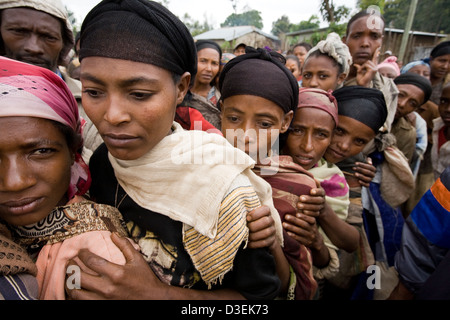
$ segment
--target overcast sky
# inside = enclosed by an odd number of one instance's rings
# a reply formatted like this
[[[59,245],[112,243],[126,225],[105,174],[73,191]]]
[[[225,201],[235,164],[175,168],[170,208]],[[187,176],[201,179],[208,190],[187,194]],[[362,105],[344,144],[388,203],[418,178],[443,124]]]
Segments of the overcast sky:
[[[308,20],[312,15],[316,15],[321,19],[319,9],[321,0],[237,0],[237,13],[243,13],[248,8],[252,10],[256,10],[260,12],[264,23],[263,31],[270,33],[272,27],[272,23],[284,15],[288,16],[291,23],[298,23],[301,21]],[[226,18],[234,12],[231,0],[168,0],[168,8],[181,19],[187,12],[193,19],[202,23],[206,20],[211,25],[215,28],[219,28]],[[74,13],[79,25],[88,12],[100,1],[96,0],[62,0],[66,7]],[[355,10],[357,0],[334,0],[335,6],[344,5]]]

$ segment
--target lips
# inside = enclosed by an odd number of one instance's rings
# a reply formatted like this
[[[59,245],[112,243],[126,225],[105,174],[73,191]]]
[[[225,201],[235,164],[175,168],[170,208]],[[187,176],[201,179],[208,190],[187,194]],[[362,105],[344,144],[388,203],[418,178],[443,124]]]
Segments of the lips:
[[[331,153],[334,158],[341,159],[346,158],[346,155],[335,150],[336,149],[328,148],[327,153]]]
[[[103,138],[106,144],[111,147],[121,148],[128,147],[130,144],[135,142],[138,138],[138,137],[132,135],[108,133],[108,134],[103,135]]]
[[[32,198],[27,198],[14,200],[10,200],[6,202],[1,203],[0,206],[4,208],[4,209],[12,214],[18,215],[19,214],[27,214],[32,212],[36,210],[41,203],[43,202],[43,198],[41,197],[34,197]]]
[[[308,167],[314,165],[313,160],[314,162],[314,158],[308,156],[300,155],[295,155],[294,158],[296,162],[302,166],[304,166]]]

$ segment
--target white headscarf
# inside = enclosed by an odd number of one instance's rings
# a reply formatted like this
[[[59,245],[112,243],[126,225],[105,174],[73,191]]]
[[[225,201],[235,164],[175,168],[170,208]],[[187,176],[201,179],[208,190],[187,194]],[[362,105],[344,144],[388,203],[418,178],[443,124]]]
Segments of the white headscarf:
[[[339,65],[343,66],[343,73],[349,74],[350,67],[352,64],[352,57],[349,50],[347,45],[342,41],[337,33],[332,32],[328,35],[326,39],[319,42],[316,46],[309,50],[305,60],[306,61],[312,53],[318,50],[322,53],[326,54],[335,60]]]

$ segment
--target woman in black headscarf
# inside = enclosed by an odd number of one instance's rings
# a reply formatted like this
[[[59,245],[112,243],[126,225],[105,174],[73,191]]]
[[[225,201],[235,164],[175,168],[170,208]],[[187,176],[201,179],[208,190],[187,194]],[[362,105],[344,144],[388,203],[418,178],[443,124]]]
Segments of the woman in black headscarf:
[[[197,68],[195,44],[188,30],[178,18],[160,4],[145,0],[106,0],[99,3],[87,16],[82,26],[80,55],[83,90],[83,105],[105,142],[95,152],[90,161],[92,180],[90,195],[99,202],[113,205],[121,211],[131,237],[140,245],[141,253],[134,251],[127,240],[114,236],[113,240],[123,252],[126,259],[125,267],[110,264],[87,252],[80,252],[79,258],[101,277],[81,272],[81,290],[71,290],[70,297],[80,299],[212,299],[223,298],[272,299],[277,296],[280,282],[276,274],[273,258],[266,249],[243,250],[249,238],[246,213],[272,200],[269,186],[251,172],[252,159],[228,145],[221,135],[194,130],[186,131],[174,120],[177,105],[182,102]],[[281,238],[281,222],[276,211],[271,215],[276,222],[277,235]],[[236,160],[230,163],[225,160]]]
[[[433,88],[433,92],[431,96],[430,100],[439,105],[440,96],[442,92],[443,86],[447,80],[447,76],[450,70],[450,41],[446,41],[440,43],[431,51],[429,59],[427,59],[431,69],[430,76],[430,80]]]

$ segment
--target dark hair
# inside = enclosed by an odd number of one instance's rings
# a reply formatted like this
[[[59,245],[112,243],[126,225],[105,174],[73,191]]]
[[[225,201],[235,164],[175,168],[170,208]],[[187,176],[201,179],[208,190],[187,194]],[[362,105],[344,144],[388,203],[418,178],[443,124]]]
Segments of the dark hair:
[[[367,16],[373,15],[374,13],[374,12],[368,9],[364,9],[366,10],[362,10],[351,17],[352,18],[348,21],[346,31],[346,35],[347,37],[351,24],[352,24],[357,20],[360,18]],[[378,14],[378,16],[383,22],[383,30],[385,25],[385,20],[383,16],[380,14]]]
[[[292,54],[290,54],[285,57],[286,61],[289,60],[294,60],[297,64],[299,69],[301,69],[301,65],[299,64],[301,64],[297,56]]]
[[[293,46],[293,50],[297,47],[303,47],[308,51],[312,49],[312,45],[306,42],[301,42]]]
[[[318,57],[323,56],[328,58],[333,62],[333,66],[337,68],[338,70],[338,75],[342,74],[344,71],[344,65],[338,63],[335,59],[331,57],[326,53],[324,53],[319,50],[314,50],[316,51],[311,52],[305,61],[304,64],[308,61],[310,57]]]
[[[49,120],[63,135],[64,136],[68,146],[69,150],[70,150],[75,153],[78,152],[81,154],[82,149],[83,145],[83,139],[81,135],[81,134],[76,133],[72,128],[62,123],[53,120]]]

